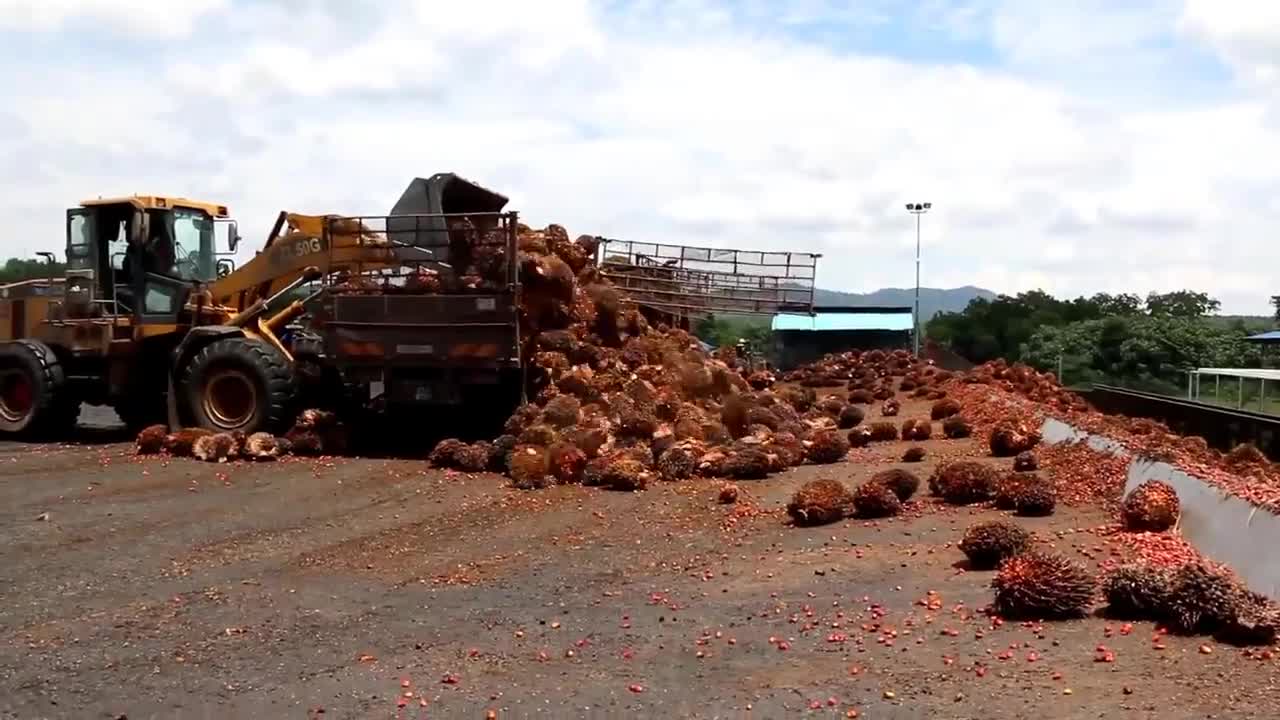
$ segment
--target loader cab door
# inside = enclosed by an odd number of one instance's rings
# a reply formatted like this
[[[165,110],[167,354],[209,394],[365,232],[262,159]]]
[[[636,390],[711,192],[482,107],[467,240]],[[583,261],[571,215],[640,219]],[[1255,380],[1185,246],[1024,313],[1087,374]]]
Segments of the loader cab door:
[[[60,314],[64,319],[80,319],[99,316],[103,308],[98,301],[102,298],[101,277],[99,272],[97,214],[93,208],[80,208],[68,209],[66,219],[66,267],[62,289],[63,297]]]
[[[67,211],[66,263],[68,269],[75,270],[95,269],[96,251],[95,212],[90,208],[74,208]]]
[[[66,247],[68,308],[77,304],[70,295],[91,290],[94,318],[109,315],[129,316],[134,314],[131,289],[126,262],[129,240],[136,232],[136,211],[129,204],[106,204],[69,209],[67,213],[67,243]]]
[[[176,323],[194,283],[207,283],[216,279],[215,222],[208,213],[190,208],[177,207],[170,209],[154,209],[139,213],[137,239],[130,244],[129,259],[139,322],[144,325],[171,325]]]

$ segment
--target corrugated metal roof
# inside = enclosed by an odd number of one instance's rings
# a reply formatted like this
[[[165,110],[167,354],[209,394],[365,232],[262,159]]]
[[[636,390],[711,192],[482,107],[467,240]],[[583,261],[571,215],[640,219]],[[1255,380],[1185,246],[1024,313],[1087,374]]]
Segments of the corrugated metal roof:
[[[1210,375],[1234,377],[1277,381],[1280,380],[1280,369],[1238,368],[1198,368],[1195,372],[1202,375]]]
[[[911,331],[913,326],[911,313],[819,313],[812,316],[807,315],[779,314],[772,317],[772,331],[837,331],[860,330]]]
[[[1270,331],[1257,334],[1247,337],[1246,340],[1256,342],[1261,342],[1268,343],[1272,342],[1276,343],[1280,343],[1280,330]]]

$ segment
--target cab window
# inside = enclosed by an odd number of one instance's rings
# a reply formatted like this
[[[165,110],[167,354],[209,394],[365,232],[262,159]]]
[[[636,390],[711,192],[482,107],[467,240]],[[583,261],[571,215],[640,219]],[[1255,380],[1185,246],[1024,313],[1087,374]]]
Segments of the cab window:
[[[213,245],[214,227],[213,221],[206,213],[180,208],[173,211],[173,223],[171,236],[173,240],[173,275],[185,280],[197,280],[206,281],[214,279],[215,274]]]

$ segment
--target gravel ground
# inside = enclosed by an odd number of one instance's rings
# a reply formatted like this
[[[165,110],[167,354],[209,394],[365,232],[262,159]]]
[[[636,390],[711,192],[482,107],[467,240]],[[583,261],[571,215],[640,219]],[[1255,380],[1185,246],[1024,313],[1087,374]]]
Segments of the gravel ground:
[[[507,490],[501,477],[430,472],[418,461],[360,459],[224,466],[133,457],[131,445],[118,443],[59,447],[0,444],[0,718],[517,718],[681,717],[704,718],[843,717],[886,718],[1271,718],[1280,665],[1201,638],[1164,638],[1157,650],[1149,622],[1128,626],[1099,617],[1044,625],[993,622],[976,611],[989,601],[990,573],[963,571],[955,545],[968,523],[1003,514],[991,509],[947,509],[923,497],[894,520],[792,529],[782,510],[791,492],[808,478],[835,477],[852,486],[894,463],[907,444],[876,445],[837,465],[799,468],[765,481],[740,483],[744,496],[735,507],[716,504],[719,482],[699,480],[628,494],[569,486],[533,493]],[[1049,518],[1020,520],[1059,549],[1094,564],[1113,550],[1089,530],[1108,519],[1097,509],[1075,508]],[[980,454],[975,441],[930,440],[927,462],[909,466],[924,477],[941,458]],[[1114,652],[1114,663],[1095,662],[1099,644]],[[900,419],[920,415],[923,405],[906,403]],[[101,428],[87,437],[111,439]]]

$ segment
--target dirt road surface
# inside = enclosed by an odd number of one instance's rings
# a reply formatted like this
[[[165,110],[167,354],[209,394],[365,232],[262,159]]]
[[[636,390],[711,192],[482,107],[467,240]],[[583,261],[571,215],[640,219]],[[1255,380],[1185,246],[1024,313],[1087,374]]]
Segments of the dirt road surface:
[[[568,486],[535,493],[509,490],[500,476],[441,473],[412,460],[291,460],[263,466],[133,458],[131,443],[69,447],[0,445],[0,718],[768,718],[783,717],[944,718],[1272,718],[1279,676],[1277,661],[1201,638],[1154,637],[1151,623],[1122,624],[1099,617],[1061,623],[996,625],[977,611],[990,600],[990,573],[963,571],[954,543],[974,520],[1004,515],[992,509],[947,509],[922,495],[902,518],[878,522],[849,521],[818,528],[789,528],[782,507],[803,480],[831,476],[853,485],[894,463],[905,445],[897,442],[854,452],[844,464],[803,467],[765,481],[740,483],[744,495],[736,506],[716,503],[719,481],[697,480],[630,494]],[[1020,520],[1057,548],[1093,564],[1113,549],[1088,530],[1108,520],[1098,509],[1063,509],[1051,518]],[[979,453],[971,441],[931,440],[928,461],[910,467],[924,477],[941,458]],[[1114,654],[1114,662],[1097,662],[1100,644]]]

